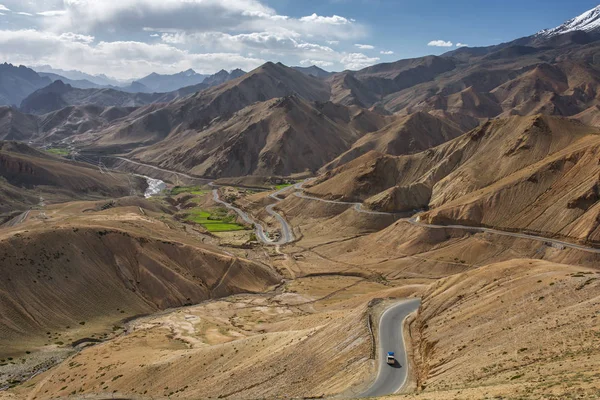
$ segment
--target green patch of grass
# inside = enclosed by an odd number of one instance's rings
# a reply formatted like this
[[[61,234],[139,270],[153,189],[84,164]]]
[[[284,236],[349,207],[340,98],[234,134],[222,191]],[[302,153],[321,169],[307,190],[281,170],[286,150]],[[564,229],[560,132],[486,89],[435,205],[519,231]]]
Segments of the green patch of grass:
[[[278,190],[279,190],[289,187],[293,185],[293,183],[284,183],[286,184],[275,185],[275,189]]]
[[[45,151],[51,154],[62,156],[67,156],[70,154],[69,150],[62,148],[49,148],[45,150]]]
[[[246,227],[235,222],[236,218],[232,215],[228,215],[227,209],[217,209],[213,213],[200,209],[194,209],[184,218],[188,221],[196,223],[201,225],[210,232],[225,232],[246,230]]]
[[[180,194],[185,193],[195,195],[204,195],[210,192],[207,190],[202,190],[200,186],[177,186],[172,189],[171,190],[171,195],[176,196]]]

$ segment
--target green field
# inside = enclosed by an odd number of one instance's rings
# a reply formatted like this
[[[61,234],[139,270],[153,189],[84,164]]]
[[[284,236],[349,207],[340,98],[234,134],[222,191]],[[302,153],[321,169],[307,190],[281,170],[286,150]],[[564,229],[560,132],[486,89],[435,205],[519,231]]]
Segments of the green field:
[[[184,218],[188,221],[200,224],[210,232],[225,232],[245,230],[247,229],[245,226],[235,223],[236,217],[228,214],[227,210],[219,208],[213,211],[212,213],[201,209],[194,209]]]
[[[49,148],[45,150],[45,151],[52,154],[62,156],[68,156],[70,153],[68,149],[60,148]]]
[[[275,188],[276,190],[280,190],[291,186],[294,184],[291,183],[288,183],[284,184],[276,185]]]
[[[186,193],[194,195],[204,195],[210,192],[207,190],[202,190],[200,186],[177,186],[172,189],[171,190],[171,195],[176,196],[183,193]]]

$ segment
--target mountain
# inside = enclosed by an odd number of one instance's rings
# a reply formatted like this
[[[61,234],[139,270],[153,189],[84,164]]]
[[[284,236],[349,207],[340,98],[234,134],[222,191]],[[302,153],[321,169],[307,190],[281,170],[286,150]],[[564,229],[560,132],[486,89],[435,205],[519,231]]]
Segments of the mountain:
[[[94,83],[86,79],[78,80],[72,80],[60,75],[52,73],[38,72],[41,77],[46,77],[51,78],[52,82],[61,81],[66,84],[68,84],[76,88],[82,89],[86,89],[101,88],[102,86]]]
[[[139,82],[135,81],[129,85],[120,87],[115,89],[126,92],[131,93],[151,93],[152,91],[151,89]]]
[[[371,151],[375,151],[383,154],[398,155],[416,153],[431,148],[455,138],[465,133],[461,128],[446,120],[423,112],[416,112],[393,122],[382,129],[367,134],[355,142],[350,149],[325,166],[323,170],[329,170],[344,164]],[[474,119],[471,128],[477,126],[478,122]]]
[[[164,75],[153,73],[132,83],[135,84],[140,84],[147,89],[148,93],[154,92],[155,93],[164,93],[174,91],[184,87],[197,85],[203,82],[207,75],[198,74],[194,70],[190,69],[186,71],[171,75]]]
[[[0,64],[0,105],[16,105],[20,104],[22,100],[35,91],[48,85],[52,82],[49,78],[40,76],[34,71],[24,66],[17,67],[7,63]]]
[[[113,174],[112,177],[87,164],[69,161],[32,148],[23,143],[11,141],[0,141],[0,214],[26,209],[38,204],[42,195],[49,203],[62,202],[77,199],[93,199],[128,196],[133,192],[142,193],[146,187],[145,179],[130,179],[126,174]]]
[[[222,70],[213,75],[207,77],[203,82],[208,86],[217,86],[229,81],[243,76],[246,72],[240,69],[236,69],[229,72]]]
[[[200,176],[231,177],[253,175],[269,176],[273,175],[284,176],[307,171],[314,172],[348,148],[365,133],[364,127],[372,129],[383,124],[384,118],[374,113],[366,113],[358,109],[351,110],[325,103],[313,103],[294,95],[255,103],[235,113],[230,118],[220,118],[201,131],[186,131],[151,146],[132,152],[131,157],[143,160],[151,160],[165,168],[187,171]]]
[[[313,194],[329,198],[339,198],[364,202],[370,208],[389,211],[407,211],[415,209],[430,209],[420,218],[431,223],[488,226],[506,230],[525,230],[548,236],[558,236],[576,240],[600,241],[600,225],[597,216],[600,211],[598,154],[600,154],[600,128],[586,126],[575,120],[557,117],[536,115],[527,117],[516,116],[490,121],[462,136],[436,147],[415,154],[395,157],[372,152],[324,174],[309,191]]]
[[[49,73],[61,76],[74,81],[88,81],[100,87],[117,87],[122,86],[124,82],[108,77],[104,74],[94,75],[75,70],[69,70],[55,69],[48,65],[43,65],[41,66],[32,67],[32,69],[39,73]]]
[[[22,113],[15,108],[6,106],[0,106],[0,140],[29,141],[35,138],[38,132],[38,121],[36,117]]]
[[[600,34],[600,6],[593,8],[555,28],[542,30],[535,35],[537,36],[546,38],[566,34],[571,32],[580,31],[595,34]]]
[[[165,103],[180,97],[185,96],[205,88],[203,84],[184,88],[170,93],[131,93],[120,91],[113,89],[78,89],[71,86],[60,81],[56,81],[50,85],[33,93],[24,100],[21,105],[21,111],[25,113],[38,114],[44,114],[70,106],[91,105],[106,107],[137,107],[154,103]]]
[[[166,139],[173,146],[177,146],[178,137],[193,132],[201,132],[220,121],[229,119],[236,112],[256,102],[263,102],[271,99],[294,95],[309,101],[328,101],[330,92],[320,79],[305,75],[281,64],[267,63],[249,73],[218,86],[212,87],[164,105],[154,104],[142,108],[105,130],[98,132],[83,142],[88,150],[119,151],[132,150],[142,146],[151,145]]]
[[[313,66],[307,67],[301,67],[297,66],[293,68],[308,75],[310,75],[314,76],[318,78],[326,78],[332,75],[334,73],[326,71],[314,65]]]

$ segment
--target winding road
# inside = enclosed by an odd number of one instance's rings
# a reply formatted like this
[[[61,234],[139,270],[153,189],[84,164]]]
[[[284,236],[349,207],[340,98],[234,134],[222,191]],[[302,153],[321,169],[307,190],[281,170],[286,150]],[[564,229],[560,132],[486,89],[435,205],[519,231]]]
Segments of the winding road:
[[[426,224],[419,221],[417,215],[410,218],[403,218],[401,220],[417,226],[433,229],[457,229],[474,232],[479,232],[532,240],[540,242],[561,248],[569,248],[593,253],[600,254],[600,249],[592,247],[540,236],[504,231],[488,228],[458,225],[442,225]],[[246,222],[255,226],[257,238],[264,243],[268,245],[283,245],[292,242],[294,239],[293,230],[283,216],[274,210],[276,204],[268,205],[265,210],[281,224],[281,237],[277,242],[268,238],[262,225],[254,220],[242,210],[231,205],[225,202],[220,199],[217,191],[213,189],[213,196],[215,201],[235,211]],[[303,185],[316,178],[310,178],[292,186],[284,188],[270,195],[271,198],[279,202],[283,200],[278,196],[292,188],[295,190],[294,195],[303,199],[328,203],[333,204],[338,204],[350,206],[357,212],[370,215],[385,215],[396,216],[398,214],[368,210],[363,207],[362,203],[328,200],[310,196],[303,193]],[[180,172],[172,171],[130,160],[123,157],[113,157],[121,160],[135,164],[152,168],[164,172],[170,173],[192,179],[203,180]],[[215,184],[208,180],[204,180],[213,186]]]
[[[405,218],[399,219],[413,225],[433,229],[458,229],[467,231],[487,233],[523,239],[533,240],[545,243],[560,248],[569,248],[593,253],[600,254],[600,249],[592,247],[541,236],[512,232],[498,230],[490,228],[459,225],[443,225],[427,224],[419,221],[416,215],[410,218]],[[301,192],[295,192],[294,195],[300,198],[315,201],[333,204],[337,204],[351,206],[356,211],[360,213],[374,215],[386,215],[395,216],[396,214],[392,213],[372,211],[364,209],[361,203],[347,202],[323,199],[306,195]]]
[[[218,189],[213,189],[213,200],[218,203],[235,212],[248,224],[254,225],[257,238],[265,244],[279,246],[292,242],[294,239],[293,230],[283,216],[282,216],[274,210],[276,203],[266,207],[266,211],[278,221],[281,226],[281,235],[279,240],[274,240],[268,237],[263,226],[258,222],[253,219],[244,211],[220,199]],[[269,197],[277,201],[283,201],[278,196],[290,188],[286,187],[270,195]],[[214,186],[212,182],[210,186]]]
[[[14,227],[24,222],[28,217],[30,213],[30,210],[28,210],[8,221],[1,227],[6,228]]]
[[[381,317],[379,322],[378,357],[378,373],[374,382],[371,387],[359,396],[362,398],[383,396],[396,393],[402,389],[406,383],[409,369],[408,358],[405,346],[403,334],[403,325],[404,321],[409,315],[418,310],[420,303],[420,299],[411,299],[400,302],[386,310]],[[386,354],[391,351],[395,353],[396,361],[395,365],[388,365],[386,361]]]

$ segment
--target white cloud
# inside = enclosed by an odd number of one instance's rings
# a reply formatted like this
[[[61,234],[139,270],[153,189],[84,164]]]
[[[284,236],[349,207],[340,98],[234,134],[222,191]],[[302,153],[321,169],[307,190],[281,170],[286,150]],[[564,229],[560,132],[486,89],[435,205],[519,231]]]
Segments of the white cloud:
[[[264,53],[282,54],[287,53],[302,57],[303,56],[322,56],[334,54],[334,50],[327,46],[306,42],[299,38],[300,35],[294,32],[276,33],[278,32],[258,32],[247,34],[232,35],[227,33],[219,32],[186,33],[181,32],[179,33],[165,33],[161,36],[163,41],[168,44],[186,46],[193,49],[200,48],[204,50],[223,50],[239,52],[247,51],[249,49],[259,50]]]
[[[393,55],[394,53],[394,51],[380,51],[380,54],[385,55]]]
[[[453,45],[454,44],[450,41],[439,40],[435,40],[428,43],[428,46],[441,47],[452,47]]]
[[[373,45],[363,44],[355,44],[356,47],[362,50],[373,50],[375,47]]]
[[[334,63],[329,61],[317,60],[306,59],[300,61],[300,64],[304,66],[310,66],[314,65],[317,66],[321,68],[326,68],[330,67],[334,65]]]
[[[130,41],[100,42],[95,45],[90,42],[91,36],[72,34],[57,34],[29,29],[16,31],[0,30],[0,59],[10,60],[12,63],[30,65],[34,66],[48,64],[54,67],[69,70],[74,67],[88,73],[113,75],[118,78],[125,79],[147,75],[152,72],[165,73],[174,73],[193,68],[201,73],[213,73],[221,69],[232,69],[239,68],[250,70],[264,63],[263,59],[245,57],[234,53],[209,53],[201,54],[185,51],[163,43],[152,44]]]
[[[16,14],[20,15],[29,16],[33,16],[33,14],[26,12],[16,12]]]
[[[462,43],[460,43],[460,42],[456,44],[456,47],[467,47],[470,45]]]
[[[11,10],[2,4],[0,4],[0,11],[9,11]]]
[[[344,25],[351,24],[353,21],[337,15],[334,15],[330,17],[320,16],[315,13],[311,15],[300,18],[300,22],[313,22],[322,24],[335,25]]]
[[[63,16],[68,12],[65,10],[52,10],[48,11],[38,12],[37,15],[47,17],[56,17]]]
[[[348,53],[350,54],[345,54],[341,61],[345,68],[352,70],[357,70],[362,69],[377,63],[381,59],[378,57],[369,57],[361,53]]]
[[[108,73],[124,79],[152,72],[169,73],[191,68],[210,73],[220,69],[242,68],[248,70],[268,59],[292,65],[308,60],[319,66],[340,69],[345,66],[358,68],[380,60],[355,53],[342,52],[337,46],[341,43],[364,43],[368,28],[353,19],[338,15],[319,15],[315,13],[301,17],[281,16],[275,8],[278,3],[265,0],[1,0],[0,11],[12,9],[37,18],[13,18],[9,29],[0,27],[0,58],[15,63],[34,65],[49,64],[56,68],[80,69],[88,73]],[[373,50],[375,46],[364,44],[359,47],[364,50]],[[6,22],[7,16],[0,21]]]
[[[362,25],[351,19],[336,15],[330,16],[323,16],[315,14],[298,18],[294,18],[279,14],[260,0],[63,0],[66,13],[46,24],[47,29],[56,31],[67,30],[85,33],[102,29],[114,32],[134,32],[143,29],[158,32],[185,32],[189,33],[218,31],[223,32],[250,32],[261,31],[278,32],[293,31],[311,37],[321,37],[333,40],[340,38],[357,38],[364,35],[365,29]]]
[[[64,41],[73,42],[79,42],[88,44],[93,42],[96,39],[92,36],[78,34],[70,32],[66,32],[58,36],[59,39]]]

